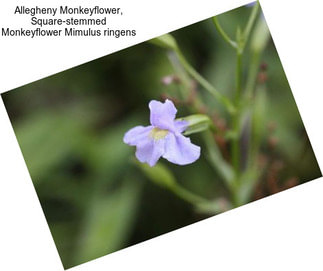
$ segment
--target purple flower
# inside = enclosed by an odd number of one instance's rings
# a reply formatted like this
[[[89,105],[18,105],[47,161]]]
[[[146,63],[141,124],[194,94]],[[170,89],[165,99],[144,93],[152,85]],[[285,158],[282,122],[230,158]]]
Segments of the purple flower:
[[[254,2],[252,2],[246,5],[248,7],[252,7],[258,2],[256,1]]]
[[[175,120],[175,118],[177,111],[172,101],[167,99],[164,103],[153,100],[149,103],[150,115],[150,121],[151,125],[146,127],[141,126],[137,126],[129,130],[124,136],[123,140],[127,145],[136,146],[136,156],[139,161],[143,163],[148,163],[151,167],[156,164],[160,157],[162,157],[173,163],[180,165],[184,165],[192,163],[198,159],[200,155],[200,147],[191,143],[190,139],[181,134],[188,127],[188,122],[185,121]]]

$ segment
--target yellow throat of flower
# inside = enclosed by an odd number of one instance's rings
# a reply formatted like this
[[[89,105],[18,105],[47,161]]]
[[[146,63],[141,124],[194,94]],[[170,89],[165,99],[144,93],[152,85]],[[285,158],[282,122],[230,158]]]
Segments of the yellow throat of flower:
[[[159,140],[165,138],[169,132],[168,130],[165,130],[157,128],[153,128],[150,133],[149,135],[155,140]]]

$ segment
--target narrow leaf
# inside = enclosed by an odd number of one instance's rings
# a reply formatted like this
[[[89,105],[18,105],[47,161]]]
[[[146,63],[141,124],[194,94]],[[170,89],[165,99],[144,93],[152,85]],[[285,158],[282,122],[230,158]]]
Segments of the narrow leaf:
[[[162,47],[166,49],[170,49],[175,50],[177,49],[177,45],[176,41],[172,36],[171,34],[165,34],[165,35],[155,38],[149,41],[151,43],[158,46]]]

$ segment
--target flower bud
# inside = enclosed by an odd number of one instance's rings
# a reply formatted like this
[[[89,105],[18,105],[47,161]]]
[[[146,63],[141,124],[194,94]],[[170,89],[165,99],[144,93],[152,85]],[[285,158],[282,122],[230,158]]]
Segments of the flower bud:
[[[181,121],[186,121],[187,123],[187,127],[184,133],[182,134],[186,135],[189,135],[195,133],[201,132],[210,129],[214,129],[214,126],[211,120],[207,115],[201,114],[195,114],[193,115],[192,115],[179,119]]]

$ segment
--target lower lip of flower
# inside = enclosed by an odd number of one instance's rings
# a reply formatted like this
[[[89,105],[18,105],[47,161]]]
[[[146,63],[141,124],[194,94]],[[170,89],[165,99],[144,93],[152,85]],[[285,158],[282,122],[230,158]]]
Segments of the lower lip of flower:
[[[164,139],[167,135],[170,132],[167,130],[160,129],[155,127],[155,128],[152,129],[149,135],[151,137],[155,140],[157,140]]]

